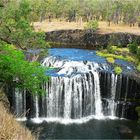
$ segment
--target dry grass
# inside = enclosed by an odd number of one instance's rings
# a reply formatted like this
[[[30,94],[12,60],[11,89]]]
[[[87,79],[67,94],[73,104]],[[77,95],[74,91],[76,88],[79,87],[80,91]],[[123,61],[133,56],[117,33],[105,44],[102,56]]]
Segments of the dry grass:
[[[51,31],[60,30],[77,29],[83,29],[84,28],[84,24],[82,22],[81,24],[76,22],[69,22],[61,21],[63,22],[55,21],[51,22],[45,21],[41,22],[42,23],[38,22],[35,22],[34,25],[36,31],[41,31],[39,30],[47,32]]]
[[[1,102],[0,103],[0,140],[35,140],[35,138],[34,138],[29,130],[23,126],[18,122],[15,120],[14,116],[9,113],[8,112]]]
[[[85,23],[81,22],[74,22],[58,21],[55,20],[51,22],[45,21],[44,21],[40,23],[41,22],[36,22],[35,21],[34,26],[36,30],[37,31],[43,31],[47,32],[51,31],[60,30],[77,29],[84,29],[84,27]],[[98,32],[102,34],[106,33],[119,32],[124,32],[136,34],[140,35],[140,28],[137,27],[137,25],[133,27],[131,27],[127,25],[122,24],[116,25],[112,23],[110,27],[108,26],[107,22],[99,22],[99,28]]]

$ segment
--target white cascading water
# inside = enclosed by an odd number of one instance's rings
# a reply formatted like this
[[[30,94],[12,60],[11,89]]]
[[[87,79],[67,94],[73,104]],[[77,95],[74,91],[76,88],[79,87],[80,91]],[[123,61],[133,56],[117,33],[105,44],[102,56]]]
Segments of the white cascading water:
[[[18,120],[22,121],[23,119],[23,121],[26,120],[26,96],[25,92],[27,91],[23,90],[23,91],[17,88],[15,88],[14,96],[14,100],[15,104],[14,103],[15,112],[13,113],[15,113],[17,117],[17,121]]]
[[[93,72],[94,78],[94,90],[95,104],[95,115],[98,117],[102,117],[103,116],[102,109],[102,103],[101,98],[100,87],[99,76],[97,72]]]
[[[46,103],[47,109],[47,117],[51,118],[51,117],[55,118],[56,117],[62,117],[66,119],[70,119],[72,118],[76,119],[77,118],[81,118],[84,116],[92,115],[96,115],[97,117],[101,117],[103,116],[102,109],[102,103],[101,99],[100,90],[99,76],[97,72],[92,73],[94,74],[90,73],[87,78],[86,74],[82,75],[84,76],[82,77],[79,75],[69,78],[70,77],[52,77],[50,83],[48,87],[49,90],[46,98],[47,100],[47,105]],[[94,78],[94,83],[92,80],[92,75]],[[84,93],[84,97],[82,97],[83,91]],[[63,116],[62,114],[61,112],[63,112]],[[64,84],[64,88],[63,86]],[[95,88],[94,86],[95,84]]]
[[[22,111],[23,107],[22,101],[23,103],[22,93],[20,93],[20,91],[17,87],[15,90],[15,96],[16,100],[15,105],[16,103],[15,110],[16,114],[21,115],[22,115],[22,114],[23,109]]]
[[[51,57],[46,58],[42,64],[44,66],[49,66],[51,67],[58,68],[57,72],[57,76],[52,76],[49,82],[42,85],[42,89],[46,90],[46,95],[41,97],[39,98],[36,94],[33,98],[33,107],[35,107],[31,110],[35,110],[34,118],[40,118],[51,119],[55,118],[60,119],[66,119],[68,120],[73,119],[73,120],[77,119],[81,119],[86,117],[93,116],[99,119],[100,119],[106,116],[110,116],[115,117],[116,115],[116,111],[117,103],[115,102],[116,94],[117,81],[118,79],[117,75],[113,74],[111,74],[111,79],[108,74],[105,78],[108,80],[111,80],[110,85],[107,86],[110,87],[110,94],[111,92],[110,98],[106,101],[108,101],[108,105],[105,110],[102,99],[101,94],[101,87],[100,78],[100,74],[97,70],[104,70],[102,69],[108,70],[109,66],[92,62],[76,61],[72,61],[60,60],[56,58],[51,56]],[[17,114],[21,113],[22,108],[27,108],[22,105],[24,97],[16,91],[15,93],[16,99],[16,110]]]
[[[117,103],[115,101],[116,91],[117,79],[117,75],[113,74],[111,74],[111,97],[110,110],[111,114],[109,115],[114,116],[116,116],[116,111]]]
[[[38,97],[39,96],[35,95],[35,117],[38,118],[39,116],[39,108]]]
[[[71,89],[72,85],[72,79],[65,78],[65,80],[64,80],[66,87],[65,85],[64,91],[66,91],[64,95],[64,118],[69,119],[71,118],[72,102],[72,87]]]

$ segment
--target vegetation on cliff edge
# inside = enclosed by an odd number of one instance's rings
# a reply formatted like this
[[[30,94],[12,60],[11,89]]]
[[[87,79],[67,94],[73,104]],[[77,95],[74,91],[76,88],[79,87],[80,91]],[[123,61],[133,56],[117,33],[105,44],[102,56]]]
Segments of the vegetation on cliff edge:
[[[101,56],[106,58],[109,63],[113,63],[114,64],[115,59],[119,59],[127,61],[134,64],[135,65],[136,65],[137,70],[140,71],[140,62],[139,45],[138,47],[136,43],[131,43],[133,44],[127,44],[129,45],[125,48],[123,48],[116,46],[108,46],[107,49],[102,49],[104,50],[97,51],[97,55]],[[117,68],[113,69],[116,71],[119,69]]]

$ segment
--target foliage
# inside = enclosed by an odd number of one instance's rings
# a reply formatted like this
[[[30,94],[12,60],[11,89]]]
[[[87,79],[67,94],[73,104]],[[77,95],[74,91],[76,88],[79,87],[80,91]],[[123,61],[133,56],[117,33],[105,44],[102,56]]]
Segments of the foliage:
[[[112,65],[114,61],[112,60],[115,59],[121,59],[126,61],[131,62],[135,64],[138,71],[140,71],[140,47],[135,44],[137,43],[132,43],[134,44],[128,44],[129,48],[130,49],[128,50],[128,48],[120,48],[116,46],[110,46],[106,49],[99,51],[96,52],[97,54],[98,55],[106,58],[108,62],[112,63]],[[118,69],[117,67],[116,72]],[[132,51],[128,51],[130,50]]]
[[[129,51],[134,54],[136,54],[137,50],[137,44],[138,43],[134,42],[130,44],[128,44]]]
[[[9,44],[13,44],[17,47],[21,49],[36,48],[42,48],[47,46],[45,39],[45,34],[41,32],[35,32],[30,22],[31,8],[30,4],[29,4],[28,0],[23,0],[18,2],[15,0],[16,1],[11,1],[9,2],[1,8],[0,9],[0,40],[7,42]]]
[[[113,57],[108,57],[106,58],[108,62],[114,64],[115,61]]]
[[[40,89],[40,85],[43,81],[47,81],[48,79],[47,75],[46,77],[45,74],[46,68],[41,67],[39,63],[35,62],[29,62],[25,60],[24,59],[24,55],[22,51],[18,50],[12,45],[7,44],[3,42],[1,42],[0,45],[0,82],[5,83],[3,84],[13,83],[14,80],[15,82],[15,86],[22,88],[26,88],[29,91],[33,93],[39,93],[43,92]]]
[[[105,53],[102,51],[99,52],[98,50],[97,55],[107,58],[105,57],[111,57],[115,59],[118,59],[125,60],[125,61],[137,63],[137,59],[134,57],[126,55],[128,56],[126,56],[113,54],[106,52],[108,53]]]
[[[118,75],[122,73],[122,68],[118,66],[117,65],[114,69],[115,73]]]
[[[116,49],[117,51],[117,46],[108,46],[107,49],[109,53],[115,53]]]
[[[97,30],[97,29],[99,25],[98,26],[98,21],[97,21],[94,20],[90,21],[86,24],[85,29],[86,29],[95,30],[93,31]]]
[[[140,46],[138,46],[137,49],[137,57],[140,62]]]
[[[33,26],[31,26],[31,21],[32,10],[31,3],[27,0],[18,1],[16,0],[8,0],[3,2],[1,7],[0,8],[0,85],[1,83],[0,88],[2,88],[2,85],[15,84],[12,86],[15,86],[21,88],[25,88],[29,91],[33,93],[42,93],[42,91],[40,88],[41,83],[48,80],[48,78],[45,74],[46,68],[41,67],[39,63],[35,62],[29,62],[25,60],[24,51],[22,50],[30,49],[43,48],[47,46],[47,44],[45,40],[45,34],[41,32],[35,32]]]
[[[123,23],[128,24],[131,26],[132,26],[138,21],[139,24],[139,13],[140,1],[138,0],[91,0],[28,0],[32,8],[31,16],[32,21],[41,21],[47,19],[53,18],[57,18],[66,19],[70,21],[76,21],[78,17],[79,18],[82,17],[82,19],[88,22],[88,21],[93,20],[105,20],[109,22],[109,26],[111,22],[112,22],[116,24],[123,22]]]
[[[140,73],[140,62],[137,67],[137,69]]]

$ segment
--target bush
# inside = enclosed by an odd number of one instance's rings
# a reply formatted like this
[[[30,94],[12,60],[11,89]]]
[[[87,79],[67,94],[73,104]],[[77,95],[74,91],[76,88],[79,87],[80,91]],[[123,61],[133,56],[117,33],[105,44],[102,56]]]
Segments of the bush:
[[[108,62],[114,64],[115,61],[113,57],[108,57],[106,58]]]
[[[115,74],[119,75],[120,74],[122,73],[122,68],[118,66],[117,66],[113,69],[115,70]]]
[[[86,24],[85,29],[86,29],[95,30],[93,31],[97,30],[98,26],[99,26],[98,21],[94,20],[90,21]]]
[[[117,46],[111,46],[107,47],[107,49],[109,53],[113,53],[114,54],[117,50]]]
[[[129,51],[134,54],[136,54],[137,50],[137,43],[135,41],[134,43],[128,44]]]
[[[140,62],[138,66],[137,65],[137,69],[140,73]]]
[[[140,62],[140,46],[138,46],[137,51],[137,57]]]
[[[46,81],[50,78],[45,75],[47,68],[40,65],[40,63],[36,62],[29,62],[24,59],[24,53],[20,50],[16,49],[13,45],[5,44],[7,43],[0,42],[0,81],[8,85],[9,83],[13,85],[13,81],[16,77],[16,86],[19,88],[24,88],[26,89],[32,93],[41,93],[41,95],[44,91],[40,89],[40,84],[41,86],[42,82]]]

